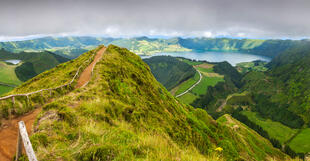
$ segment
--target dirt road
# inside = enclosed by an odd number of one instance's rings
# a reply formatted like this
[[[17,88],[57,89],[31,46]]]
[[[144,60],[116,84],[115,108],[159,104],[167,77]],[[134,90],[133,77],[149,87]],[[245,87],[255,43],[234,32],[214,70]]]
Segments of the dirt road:
[[[176,96],[177,97],[179,97],[187,93],[191,90],[197,85],[199,84],[202,78],[202,76],[200,72],[200,71],[197,70],[197,72],[198,72],[200,77],[198,81],[193,85],[185,91],[182,93]]]

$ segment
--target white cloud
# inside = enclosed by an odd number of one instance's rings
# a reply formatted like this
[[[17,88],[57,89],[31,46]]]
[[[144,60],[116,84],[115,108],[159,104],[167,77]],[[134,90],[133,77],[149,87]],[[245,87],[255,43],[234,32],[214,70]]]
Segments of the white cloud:
[[[67,0],[63,1],[53,0],[29,0],[25,1],[15,0],[1,0],[0,13],[1,26],[0,31],[1,40],[18,39],[22,36],[30,37],[34,35],[101,35],[117,37],[124,37],[148,35],[178,36],[191,37],[196,36],[215,37],[220,36],[266,38],[279,38],[286,37],[291,38],[306,37],[310,37],[310,21],[306,21],[310,17],[309,0],[235,0],[161,0],[87,0]]]

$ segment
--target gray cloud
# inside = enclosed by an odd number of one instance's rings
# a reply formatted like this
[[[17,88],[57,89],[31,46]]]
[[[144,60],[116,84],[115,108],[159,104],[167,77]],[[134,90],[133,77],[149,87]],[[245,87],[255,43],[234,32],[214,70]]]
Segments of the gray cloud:
[[[95,35],[118,36],[162,35],[167,36],[222,36],[245,37],[268,38],[295,38],[310,37],[310,0],[83,0],[2,0],[0,3],[0,40],[14,36],[41,35]]]

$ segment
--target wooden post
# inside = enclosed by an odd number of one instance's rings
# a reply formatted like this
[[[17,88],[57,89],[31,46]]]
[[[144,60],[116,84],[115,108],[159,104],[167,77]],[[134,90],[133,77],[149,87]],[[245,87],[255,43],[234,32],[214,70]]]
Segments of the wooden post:
[[[30,105],[29,97],[30,96],[26,95],[27,99],[27,105]]]
[[[24,145],[25,150],[28,157],[28,160],[31,161],[37,161],[37,159],[35,155],[34,151],[32,147],[32,145],[29,139],[25,124],[23,123],[25,122],[21,121],[18,123],[19,127],[19,132]]]
[[[19,161],[18,160],[21,155],[22,151],[22,141],[21,136],[19,130],[18,132],[18,136],[17,145],[16,156],[15,161]]]
[[[12,100],[13,106],[15,103],[15,97],[13,95]]]

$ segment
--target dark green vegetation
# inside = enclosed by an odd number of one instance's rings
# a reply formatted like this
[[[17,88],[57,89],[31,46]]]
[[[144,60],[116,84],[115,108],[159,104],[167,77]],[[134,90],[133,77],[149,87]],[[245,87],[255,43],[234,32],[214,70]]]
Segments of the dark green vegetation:
[[[201,95],[205,94],[206,90],[209,86],[213,86],[220,82],[224,81],[223,76],[219,74],[214,72],[214,64],[218,64],[216,63],[211,64],[203,61],[195,61],[187,59],[182,58],[178,58],[167,56],[158,56],[143,60],[150,66],[152,72],[156,79],[164,85],[167,89],[171,91],[172,94],[176,96],[182,93],[199,81],[200,77],[198,71],[202,74],[202,78],[199,84],[187,93],[177,98],[184,103],[189,104],[193,102],[197,98]]]
[[[306,134],[310,124],[310,62],[310,40],[302,40],[297,43],[294,41],[285,41],[286,43],[293,42],[289,47],[278,54],[269,64],[265,65],[268,70],[258,70],[250,66],[249,71],[243,71],[244,75],[236,74],[236,72],[226,70],[226,74],[232,73],[229,78],[225,77],[225,83],[219,83],[213,87],[209,87],[205,95],[202,96],[192,103],[193,106],[203,108],[207,110],[209,114],[216,118],[226,113],[229,113],[252,128],[271,141],[275,147],[278,147],[292,156],[298,155],[302,158],[308,151],[310,153],[309,144],[306,140],[310,140],[310,136]],[[245,63],[240,66],[250,65],[249,63]],[[276,51],[281,49],[272,49]],[[225,69],[231,69],[226,66]],[[283,47],[281,44],[279,48]]]
[[[142,61],[140,57],[130,52],[126,49],[110,45],[107,49],[101,61],[97,63],[90,83],[86,86],[54,99],[54,101],[43,106],[43,110],[36,121],[36,130],[31,137],[31,141],[39,160],[268,160],[272,159],[281,160],[288,159],[286,155],[272,147],[271,143],[227,114],[215,122],[204,110],[194,108],[179,102],[155,79],[146,63]],[[68,62],[37,76],[13,92],[27,91],[33,88],[37,88],[44,84],[46,86],[52,86],[66,82],[66,75],[73,73],[84,60],[89,58],[91,53],[87,53],[75,60]],[[56,77],[53,82],[47,80]]]
[[[155,56],[157,57],[152,57],[148,59],[144,59],[144,63],[145,62],[150,66],[152,73],[159,82],[163,85],[169,90],[173,89],[175,87],[181,83],[194,76],[196,72],[196,70],[190,65],[181,61],[176,58],[168,56]]]
[[[50,51],[52,52],[68,58],[74,58],[88,50],[92,49],[101,44],[114,44],[126,48],[135,53],[145,55],[150,55],[159,52],[175,52],[198,51],[235,51],[249,53],[271,57],[274,57],[295,45],[302,43],[302,40],[267,40],[245,39],[215,38],[174,38],[164,39],[143,37],[129,38],[113,38],[91,37],[60,37],[56,38],[50,37],[41,38],[32,40],[9,42],[0,42],[0,47],[12,52],[31,51]]]
[[[220,74],[224,76],[225,81],[217,83],[215,86],[207,88],[205,94],[202,95],[198,98],[191,104],[195,107],[197,107],[205,109],[211,114],[215,117],[219,116],[216,111],[219,107],[224,106],[226,103],[226,97],[230,94],[236,92],[240,86],[241,86],[240,81],[242,77],[240,73],[233,67],[228,63],[226,62],[222,62],[214,65],[213,70],[215,72]]]
[[[4,60],[17,59],[22,61],[23,62],[17,65],[7,64],[1,62],[0,67],[1,65],[0,72],[0,82],[3,83],[12,85],[17,86],[33,77],[43,72],[69,60],[69,59],[63,57],[49,52],[30,52],[12,53],[7,51],[1,48],[0,53],[0,60]],[[10,90],[3,90],[0,94],[2,94]],[[8,88],[11,89],[13,88]]]

